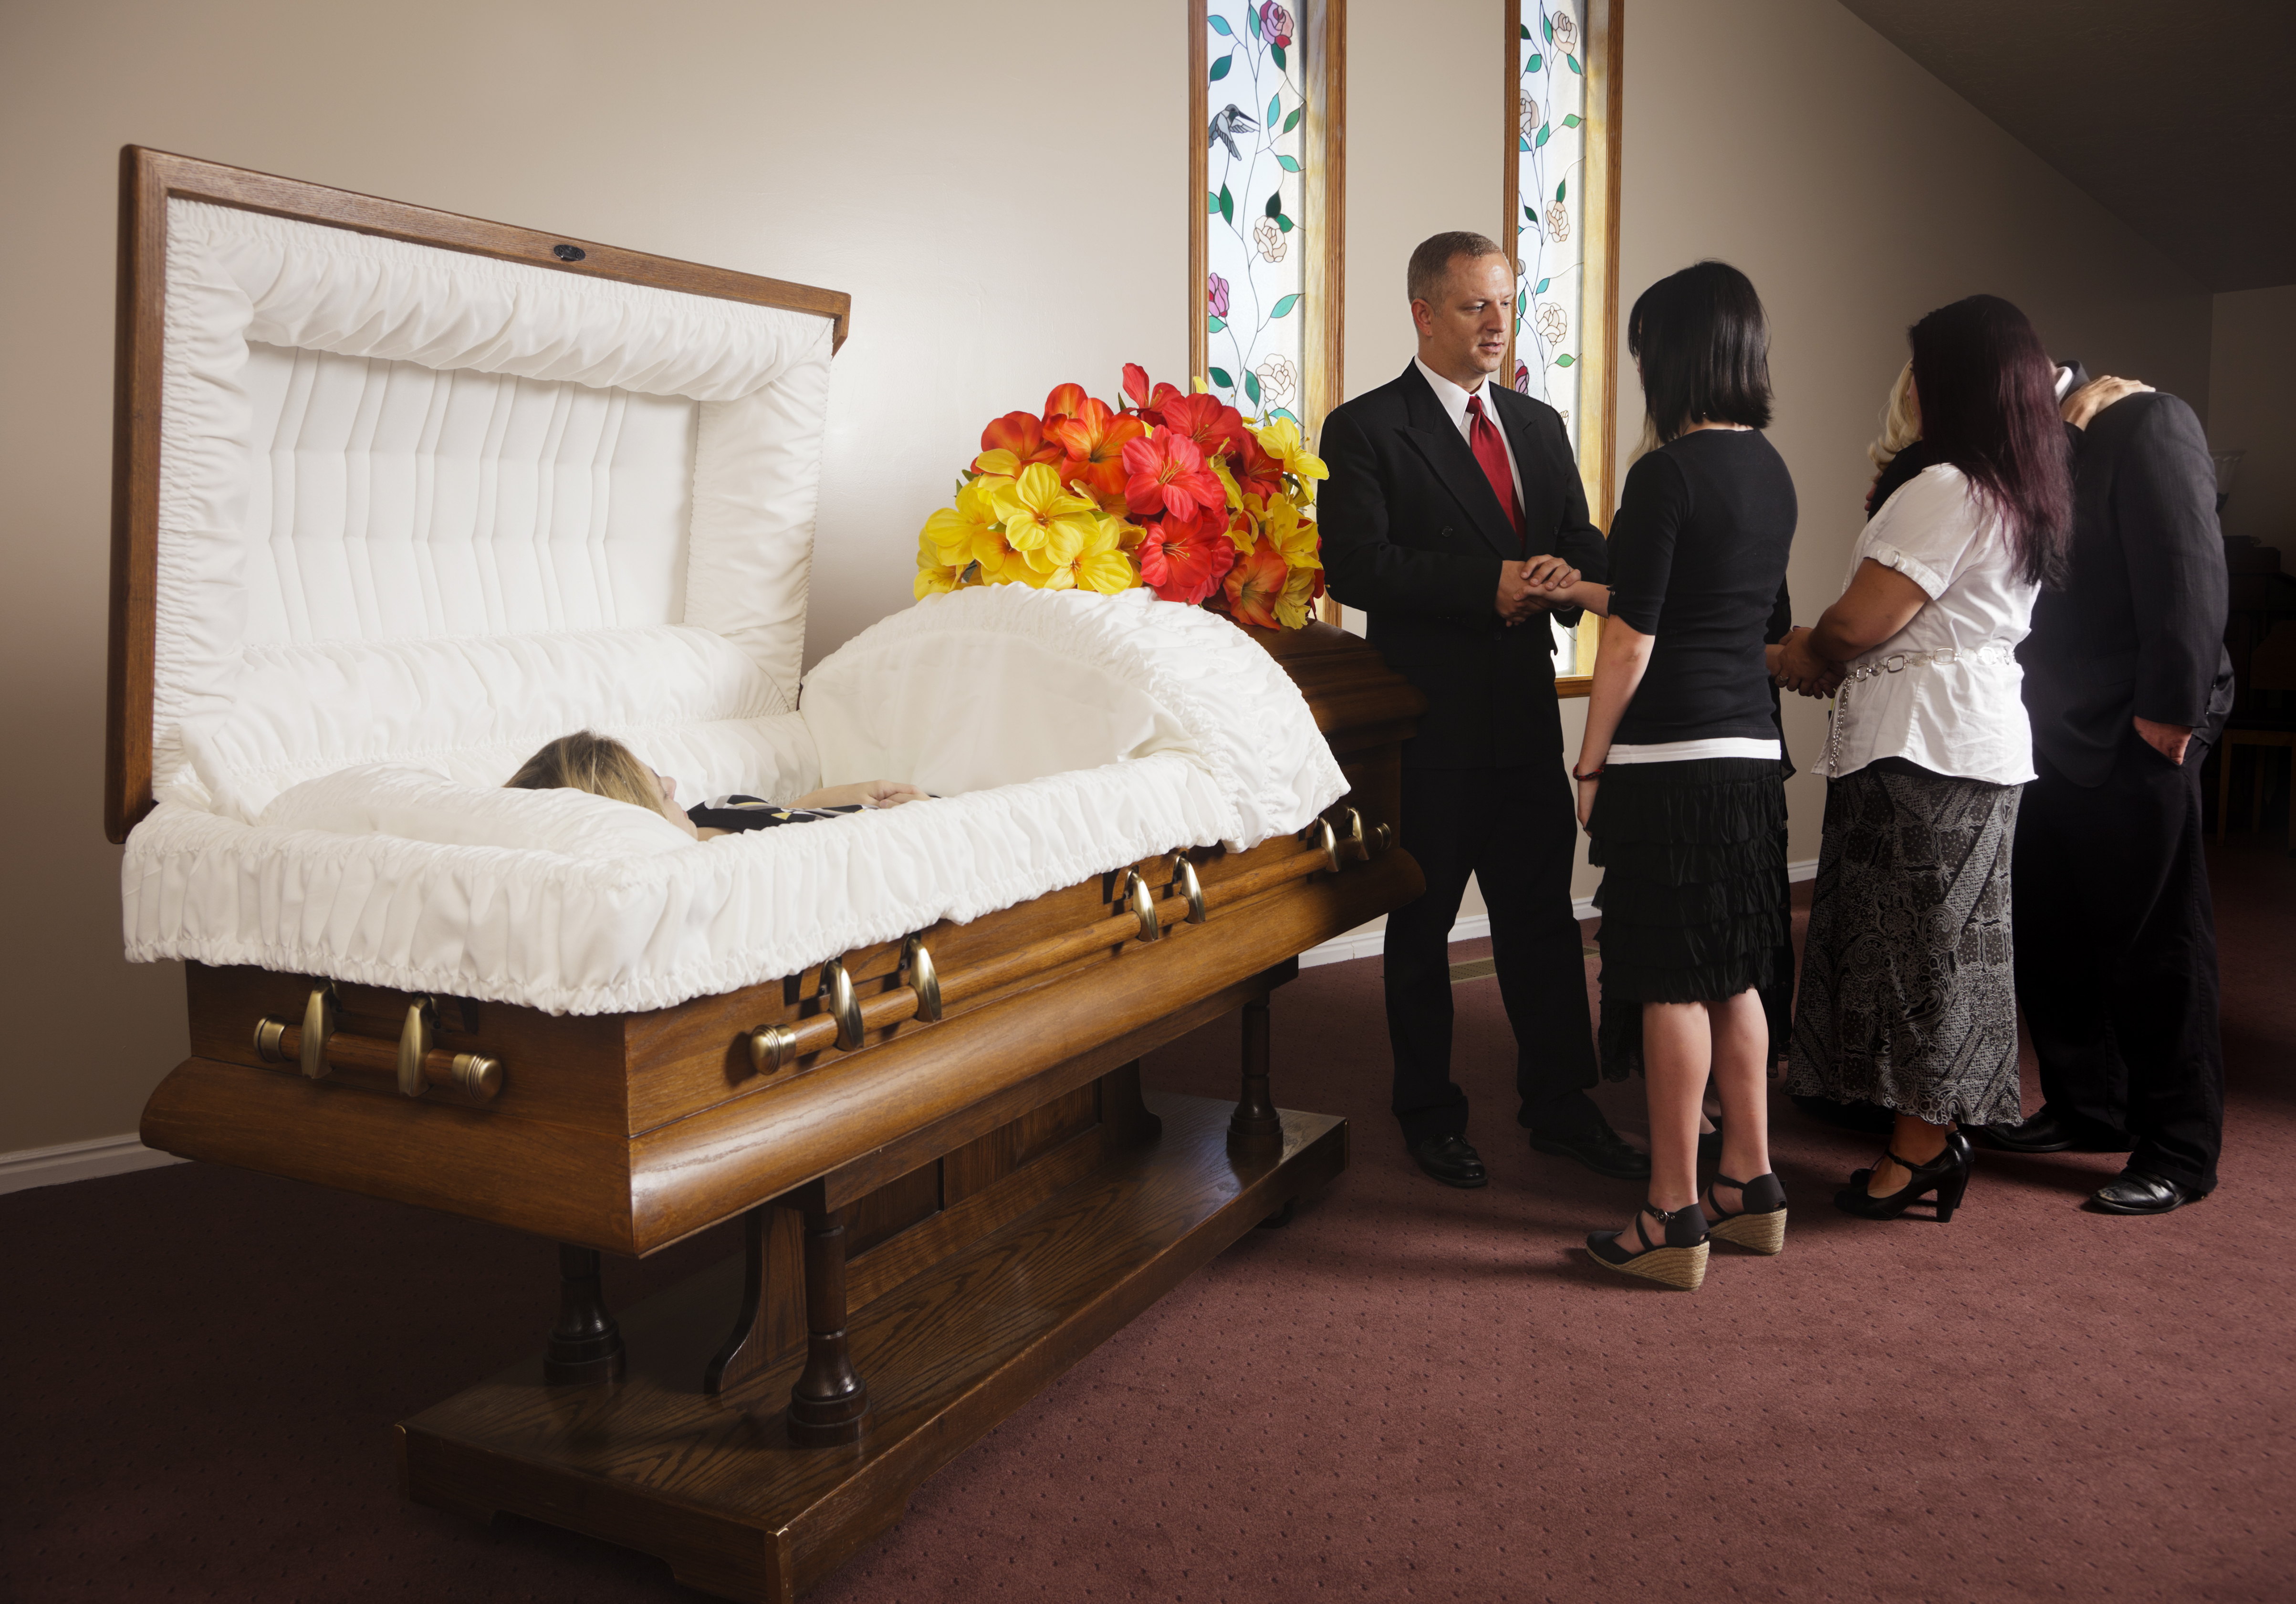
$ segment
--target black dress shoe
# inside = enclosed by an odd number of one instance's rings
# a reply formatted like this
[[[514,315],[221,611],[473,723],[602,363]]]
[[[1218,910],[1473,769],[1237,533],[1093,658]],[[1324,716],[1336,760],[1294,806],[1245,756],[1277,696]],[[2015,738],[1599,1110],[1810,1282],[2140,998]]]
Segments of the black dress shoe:
[[[1535,1150],[1575,1160],[1600,1175],[1620,1179],[1644,1179],[1652,1175],[1649,1156],[1628,1144],[1605,1123],[1584,1134],[1569,1135],[1530,1130],[1529,1141]]]
[[[2089,1202],[2095,1212],[2128,1215],[2153,1215],[2165,1213],[2206,1196],[2177,1183],[2129,1170],[2095,1193]]]
[[[2013,1153],[2039,1154],[2070,1151],[2095,1152],[2127,1152],[2134,1146],[2126,1136],[2066,1117],[2046,1107],[2032,1118],[2016,1125],[1981,1127],[1982,1135],[1990,1145]]]
[[[1461,1137],[1454,1134],[1428,1138],[1411,1145],[1410,1153],[1423,1172],[1444,1184],[1461,1189],[1479,1189],[1488,1185],[1488,1175],[1476,1150]]]

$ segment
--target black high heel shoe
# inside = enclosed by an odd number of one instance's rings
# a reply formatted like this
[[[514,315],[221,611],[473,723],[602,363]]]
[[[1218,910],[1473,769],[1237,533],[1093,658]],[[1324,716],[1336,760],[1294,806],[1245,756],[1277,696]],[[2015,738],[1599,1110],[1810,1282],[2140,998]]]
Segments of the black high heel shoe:
[[[1587,1249],[1597,1263],[1620,1272],[1652,1279],[1677,1289],[1696,1290],[1702,1283],[1710,1253],[1708,1223],[1698,1204],[1669,1212],[1644,1204],[1635,1218],[1634,1228],[1642,1246],[1637,1253],[1623,1248],[1620,1231],[1601,1231],[1587,1234]],[[1645,1213],[1663,1226],[1663,1239],[1653,1243],[1642,1222]]]
[[[1783,1250],[1788,1213],[1787,1199],[1782,1185],[1774,1172],[1767,1172],[1748,1182],[1718,1174],[1704,1194],[1704,1209],[1709,1212],[1710,1238],[1766,1254],[1775,1254]],[[1740,1191],[1741,1210],[1724,1211],[1714,1197],[1714,1187],[1727,1185]]]
[[[1957,1128],[1948,1135],[1948,1151],[1958,1151],[1973,1164],[1973,1144],[1965,1131]],[[1853,1171],[1849,1183],[1851,1188],[1864,1189],[1870,1180],[1873,1170],[1869,1167]]]
[[[1923,1196],[1934,1193],[1936,1218],[1939,1223],[1949,1222],[1964,1197],[1971,1172],[1972,1152],[1967,1139],[1956,1131],[1936,1158],[1918,1165],[1889,1150],[1884,1156],[1909,1172],[1908,1184],[1890,1195],[1875,1197],[1865,1189],[1872,1170],[1855,1172],[1850,1184],[1836,1193],[1835,1205],[1841,1211],[1865,1219],[1885,1220],[1897,1218]]]

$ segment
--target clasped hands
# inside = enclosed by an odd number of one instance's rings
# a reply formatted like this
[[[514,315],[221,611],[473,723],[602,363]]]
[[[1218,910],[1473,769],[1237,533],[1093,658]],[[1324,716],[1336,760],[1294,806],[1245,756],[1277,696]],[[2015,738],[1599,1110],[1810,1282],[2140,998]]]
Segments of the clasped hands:
[[[1559,605],[1567,605],[1559,594],[1579,582],[1580,572],[1558,556],[1544,554],[1520,563],[1503,563],[1494,609],[1509,627],[1521,623],[1535,613],[1550,611]]]
[[[1846,675],[1844,666],[1818,654],[1809,646],[1810,627],[1798,626],[1791,629],[1783,641],[1765,647],[1767,670],[1775,684],[1801,695],[1821,698],[1832,695]]]

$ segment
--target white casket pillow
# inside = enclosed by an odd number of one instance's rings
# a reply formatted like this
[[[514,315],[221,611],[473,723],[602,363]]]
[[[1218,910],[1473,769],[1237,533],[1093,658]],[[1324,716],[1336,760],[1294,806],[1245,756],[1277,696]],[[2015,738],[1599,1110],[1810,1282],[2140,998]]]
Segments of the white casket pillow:
[[[663,853],[698,844],[663,815],[627,802],[568,789],[528,790],[483,786],[448,778],[430,770],[399,763],[353,767],[289,788],[266,807],[257,822],[263,827],[350,835],[379,835],[431,843],[537,850],[587,860],[613,860]]]

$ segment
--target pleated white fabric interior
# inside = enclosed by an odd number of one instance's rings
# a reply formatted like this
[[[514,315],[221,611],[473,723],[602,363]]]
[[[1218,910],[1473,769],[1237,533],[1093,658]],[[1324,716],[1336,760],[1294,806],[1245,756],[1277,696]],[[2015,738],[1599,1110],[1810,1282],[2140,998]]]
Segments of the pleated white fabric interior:
[[[1250,845],[1303,825],[1346,788],[1300,694],[1267,654],[1226,620],[1135,594],[1111,598],[1005,587],[935,598],[866,630],[798,681],[832,348],[828,319],[597,280],[185,201],[171,201],[162,398],[154,741],[159,808],[131,834],[122,875],[128,957],[199,958],[585,1013],[657,1008],[791,974],[851,948],[993,910],[1179,845]],[[946,794],[898,810],[703,843],[667,838],[669,823],[591,798],[545,801],[493,790],[545,741],[585,727],[616,736],[679,784],[682,802],[736,790],[784,800],[825,783],[890,777]]]

